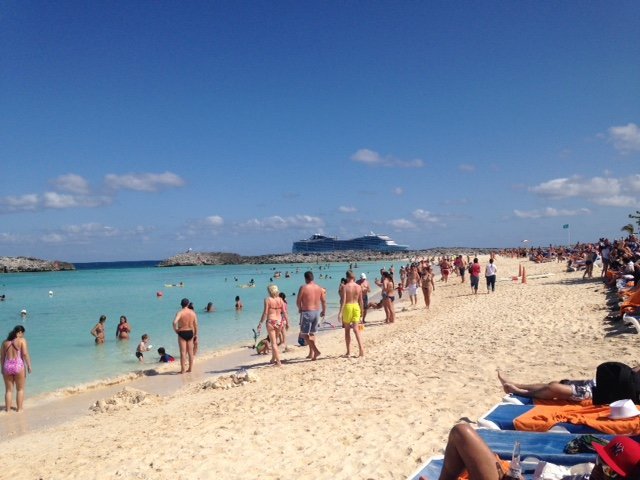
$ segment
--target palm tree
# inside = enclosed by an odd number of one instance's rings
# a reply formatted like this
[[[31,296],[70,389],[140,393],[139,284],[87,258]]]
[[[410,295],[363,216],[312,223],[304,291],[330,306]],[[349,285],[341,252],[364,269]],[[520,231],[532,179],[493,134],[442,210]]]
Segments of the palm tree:
[[[621,231],[627,232],[629,235],[633,235],[634,233],[634,228],[633,224],[629,223],[621,228]]]

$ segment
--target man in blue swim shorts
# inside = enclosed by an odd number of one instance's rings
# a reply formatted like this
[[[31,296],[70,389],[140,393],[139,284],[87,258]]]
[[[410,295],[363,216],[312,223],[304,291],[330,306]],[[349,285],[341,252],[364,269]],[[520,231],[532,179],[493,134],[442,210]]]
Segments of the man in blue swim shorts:
[[[348,358],[350,354],[351,330],[353,330],[355,334],[359,349],[359,357],[364,356],[364,350],[359,325],[362,320],[362,312],[364,309],[362,287],[356,283],[354,273],[350,270],[346,272],[347,282],[340,291],[341,305],[339,316],[342,322],[345,331],[346,355]]]
[[[305,285],[300,287],[297,297],[297,305],[300,316],[300,335],[305,339],[309,346],[309,353],[307,357],[312,360],[316,360],[320,353],[317,347],[315,334],[317,330],[319,318],[325,316],[326,310],[326,291],[314,282],[314,277],[312,271],[308,271],[304,273]]]

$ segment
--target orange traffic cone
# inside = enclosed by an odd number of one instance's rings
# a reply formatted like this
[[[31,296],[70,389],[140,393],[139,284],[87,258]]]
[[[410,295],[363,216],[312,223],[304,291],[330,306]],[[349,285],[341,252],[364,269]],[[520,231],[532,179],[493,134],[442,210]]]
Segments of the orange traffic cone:
[[[522,271],[522,279],[521,283],[525,284],[527,283],[526,274],[526,270],[523,266]]]

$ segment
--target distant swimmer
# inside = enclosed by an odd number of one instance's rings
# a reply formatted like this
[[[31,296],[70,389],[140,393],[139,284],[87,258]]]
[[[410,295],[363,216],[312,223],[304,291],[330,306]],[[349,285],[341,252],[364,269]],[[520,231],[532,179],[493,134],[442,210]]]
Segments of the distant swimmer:
[[[49,297],[53,297],[54,294],[53,291],[50,290],[48,293]]]
[[[209,313],[214,312],[216,311],[215,307],[212,302],[208,302],[207,306],[205,308],[205,312]]]
[[[105,325],[107,317],[105,315],[101,315],[98,322],[90,332],[95,338],[95,344],[103,344],[105,341]]]
[[[240,296],[236,296],[235,299],[235,310],[238,311],[243,310],[243,304],[240,298]]]
[[[26,309],[22,309],[20,313],[21,317],[24,318],[27,316],[27,311]]]
[[[122,315],[119,320],[119,323],[117,327],[116,334],[116,339],[122,340],[129,339],[129,335],[131,331],[131,327],[128,321],[126,316]]]

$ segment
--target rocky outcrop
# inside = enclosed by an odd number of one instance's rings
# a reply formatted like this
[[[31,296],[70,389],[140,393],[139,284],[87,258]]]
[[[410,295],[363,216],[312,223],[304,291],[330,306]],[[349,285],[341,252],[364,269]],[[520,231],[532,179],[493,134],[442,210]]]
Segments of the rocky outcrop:
[[[392,261],[408,261],[415,259],[448,256],[459,254],[466,255],[486,254],[495,249],[462,247],[460,248],[438,248],[416,251],[407,251],[391,253],[386,253],[370,251],[344,251],[313,254],[279,254],[256,256],[243,256],[233,253],[209,252],[188,252],[177,255],[161,262],[159,266],[163,267],[182,266],[225,265],[244,264],[278,264],[301,263],[320,263],[341,262],[350,263],[354,262],[387,260]]]
[[[50,261],[26,257],[0,257],[0,273],[36,272],[75,270],[75,266],[69,262]]]

